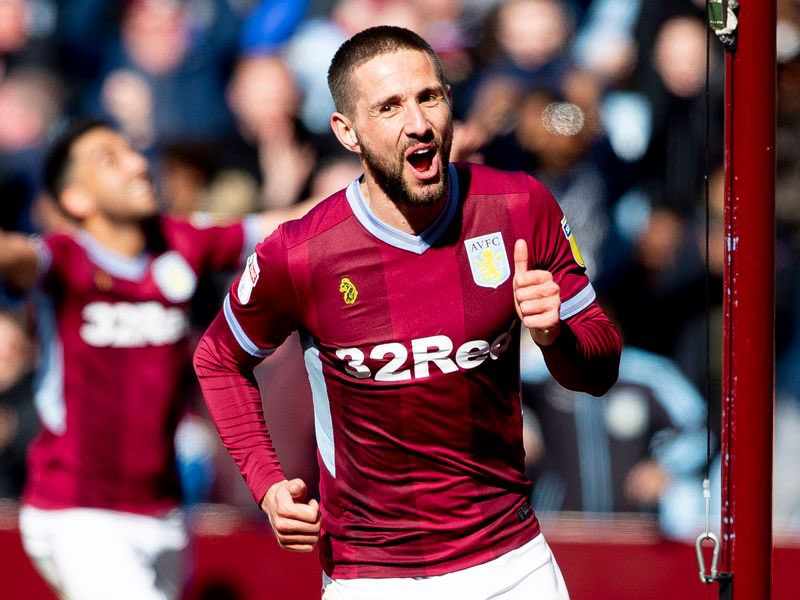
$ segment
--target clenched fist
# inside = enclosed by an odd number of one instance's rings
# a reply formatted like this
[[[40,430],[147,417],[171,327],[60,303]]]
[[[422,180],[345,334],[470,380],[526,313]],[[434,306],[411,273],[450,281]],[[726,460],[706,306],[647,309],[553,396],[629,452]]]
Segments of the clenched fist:
[[[307,485],[300,479],[294,479],[289,481],[285,480],[272,485],[267,492],[261,503],[261,508],[267,515],[276,538],[280,546],[287,550],[299,552],[311,552],[319,538],[321,519],[321,512],[317,501],[312,499],[306,503]]]

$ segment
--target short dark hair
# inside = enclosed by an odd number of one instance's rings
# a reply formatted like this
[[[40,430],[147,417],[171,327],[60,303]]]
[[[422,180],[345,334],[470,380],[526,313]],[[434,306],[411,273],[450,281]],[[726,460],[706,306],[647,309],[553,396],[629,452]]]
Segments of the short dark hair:
[[[382,25],[368,28],[361,31],[342,44],[333,57],[327,75],[328,85],[337,111],[350,116],[354,108],[350,80],[353,70],[374,57],[403,50],[416,50],[426,53],[430,58],[440,83],[446,85],[441,60],[427,41],[417,34],[407,29],[395,26]]]
[[[99,118],[82,118],[72,124],[61,134],[55,140],[51,145],[45,158],[43,172],[45,190],[57,201],[65,186],[71,160],[71,152],[76,142],[90,131],[100,128],[113,130],[117,130],[109,121]]]

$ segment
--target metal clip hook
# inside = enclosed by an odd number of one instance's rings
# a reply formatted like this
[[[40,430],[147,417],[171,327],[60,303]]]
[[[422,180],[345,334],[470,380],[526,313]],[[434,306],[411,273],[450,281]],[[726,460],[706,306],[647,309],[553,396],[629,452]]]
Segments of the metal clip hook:
[[[714,31],[726,50],[733,51],[736,46],[736,30],[738,26],[738,18],[739,0],[708,0],[707,5],[707,18],[709,25]]]
[[[697,538],[695,544],[697,557],[699,568],[699,576],[702,583],[710,584],[715,582],[718,577],[718,568],[719,548],[720,546],[718,537],[712,532],[707,531],[700,534]],[[704,540],[711,540],[713,544],[713,548],[712,555],[710,572],[706,573],[706,567],[702,549]]]

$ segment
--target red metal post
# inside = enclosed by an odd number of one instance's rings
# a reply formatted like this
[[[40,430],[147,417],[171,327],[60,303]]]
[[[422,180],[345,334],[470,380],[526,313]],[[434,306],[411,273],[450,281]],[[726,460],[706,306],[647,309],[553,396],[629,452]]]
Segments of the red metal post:
[[[733,573],[732,589],[735,600],[766,600],[770,599],[772,554],[772,487],[774,372],[775,114],[776,64],[776,0],[740,0],[737,49],[726,57],[726,139],[725,166],[727,177],[725,220],[727,245],[724,285],[722,436],[722,549],[720,570]]]

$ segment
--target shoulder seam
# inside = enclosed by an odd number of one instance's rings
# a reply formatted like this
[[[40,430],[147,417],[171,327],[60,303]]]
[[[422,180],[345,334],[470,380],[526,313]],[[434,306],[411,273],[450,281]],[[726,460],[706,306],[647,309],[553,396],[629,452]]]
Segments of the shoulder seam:
[[[277,228],[281,236],[284,240],[284,244],[287,249],[292,249],[317,237],[327,232],[331,229],[340,225],[350,219],[355,218],[352,213],[349,215],[345,215],[339,220],[326,226],[322,229],[292,244],[288,244],[285,234],[286,224],[282,224]],[[307,216],[300,219],[306,218],[314,212],[314,209],[306,215]]]

